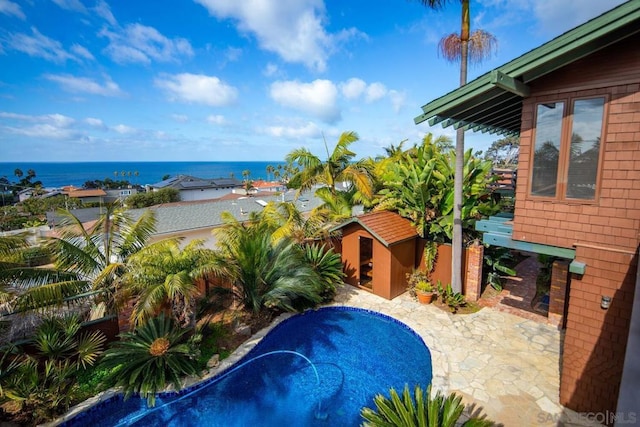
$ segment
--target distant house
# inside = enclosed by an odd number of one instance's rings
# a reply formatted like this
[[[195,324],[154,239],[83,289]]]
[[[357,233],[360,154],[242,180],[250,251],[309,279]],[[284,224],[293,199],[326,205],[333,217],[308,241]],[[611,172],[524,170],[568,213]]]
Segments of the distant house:
[[[17,193],[19,202],[22,202],[34,196],[34,195],[36,191],[34,188],[27,188],[22,190]]]
[[[72,188],[70,191],[65,192],[69,198],[76,198],[80,200],[84,203],[104,203],[107,194],[104,190],[100,189],[90,189],[88,190]]]
[[[138,189],[132,186],[128,188],[112,189],[105,189],[106,194],[105,198],[105,202],[109,203],[118,200],[123,200],[130,196],[138,193]]]
[[[628,1],[611,10],[451,92],[422,106],[423,112],[415,121],[504,135],[520,135],[520,145],[515,211],[513,219],[495,218],[479,222],[477,227],[484,231],[484,243],[560,257],[554,266],[549,309],[559,326],[566,328],[562,347],[560,402],[571,409],[585,413],[637,415],[640,399],[640,281],[638,271],[640,236],[640,1]]]
[[[252,182],[252,185],[258,193],[263,192],[282,192],[287,190],[286,186],[280,182],[276,181],[269,181],[257,180]]]
[[[149,186],[151,191],[156,191],[166,188],[173,188],[179,191],[181,201],[192,201],[214,199],[219,198],[227,194],[231,193],[236,189],[243,189],[242,181],[232,178],[203,179],[187,175],[179,175]]]

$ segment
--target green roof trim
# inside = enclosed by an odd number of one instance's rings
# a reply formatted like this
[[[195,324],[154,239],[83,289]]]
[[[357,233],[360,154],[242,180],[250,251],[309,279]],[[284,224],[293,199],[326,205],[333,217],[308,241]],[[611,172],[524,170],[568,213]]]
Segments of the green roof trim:
[[[444,127],[450,126],[506,135],[519,135],[521,123],[522,100],[529,95],[528,87],[531,82],[571,63],[640,32],[640,1],[631,0],[567,32],[544,44],[452,91],[445,95],[430,102],[422,107],[423,113],[413,119],[416,124],[426,121],[432,126],[442,122]]]

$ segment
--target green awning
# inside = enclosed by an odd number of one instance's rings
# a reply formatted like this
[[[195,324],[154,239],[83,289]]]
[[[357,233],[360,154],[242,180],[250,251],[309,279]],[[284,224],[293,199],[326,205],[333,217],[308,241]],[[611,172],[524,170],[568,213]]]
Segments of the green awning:
[[[479,77],[465,85],[423,106],[423,113],[414,119],[416,124],[426,121],[432,126],[439,123],[446,127],[452,126],[456,129],[462,127],[467,130],[496,133],[508,136],[520,135],[522,100],[528,96],[530,83],[543,76],[635,34],[640,32],[640,0],[631,0],[575,28],[507,63]]]

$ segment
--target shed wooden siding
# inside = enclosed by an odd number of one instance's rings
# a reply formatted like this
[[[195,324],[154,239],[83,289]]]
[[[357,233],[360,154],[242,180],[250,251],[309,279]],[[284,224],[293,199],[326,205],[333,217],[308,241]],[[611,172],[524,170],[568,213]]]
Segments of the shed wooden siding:
[[[350,223],[343,228],[342,249],[342,259],[344,271],[346,275],[345,282],[354,286],[359,286],[360,269],[359,254],[359,238],[364,237],[372,239],[373,247],[372,292],[387,299],[391,299],[405,292],[407,287],[406,273],[411,272],[415,264],[416,239],[407,240],[386,248],[378,239],[357,223]]]
[[[640,240],[640,35],[582,59],[531,84],[531,96],[523,101],[520,154],[513,235],[513,239],[576,249],[576,260],[585,262],[587,266],[584,276],[571,276],[568,312],[561,372],[560,403],[576,411],[593,412],[615,411],[622,372],[632,306]],[[529,196],[533,130],[536,104],[568,97],[591,97],[605,94],[608,98],[604,128],[598,198],[593,203],[541,200]],[[603,295],[612,297],[611,307],[606,311],[599,306]]]

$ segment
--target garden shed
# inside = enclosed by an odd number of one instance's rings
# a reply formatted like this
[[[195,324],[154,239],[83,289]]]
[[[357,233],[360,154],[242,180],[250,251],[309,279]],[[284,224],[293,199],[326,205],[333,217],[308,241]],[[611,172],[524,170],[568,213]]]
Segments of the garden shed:
[[[415,265],[417,240],[418,236],[415,229],[408,220],[395,213],[387,211],[378,211],[351,218],[350,220],[338,226],[333,230],[342,230],[342,260],[346,277],[344,282],[370,291],[379,296],[389,299],[396,297],[406,291],[407,283],[406,274],[411,272]]]

